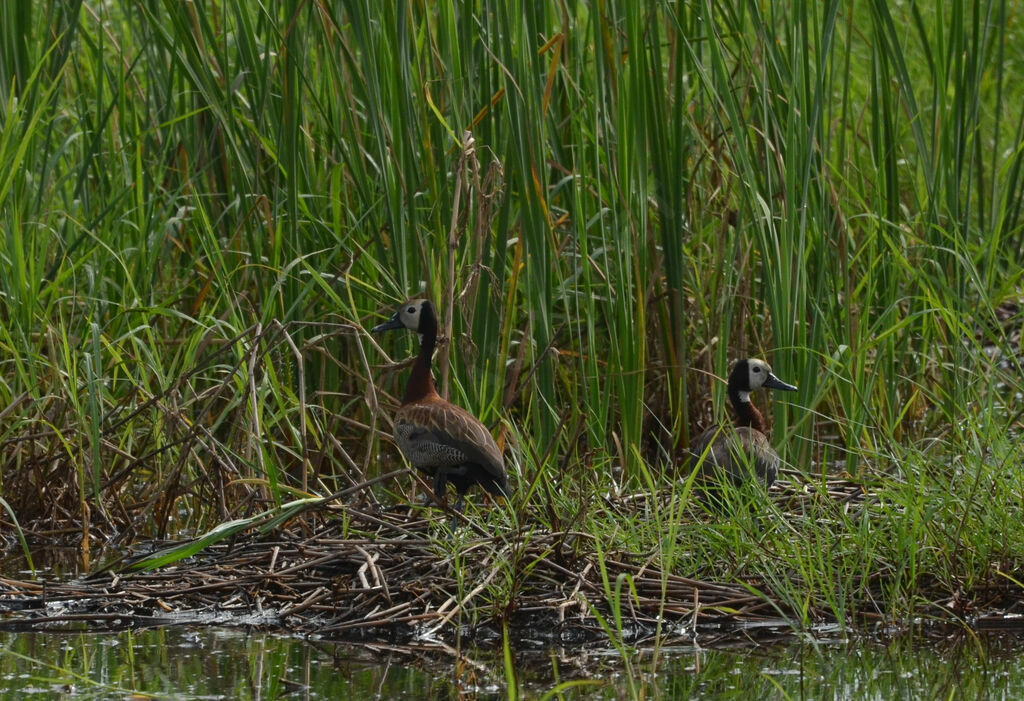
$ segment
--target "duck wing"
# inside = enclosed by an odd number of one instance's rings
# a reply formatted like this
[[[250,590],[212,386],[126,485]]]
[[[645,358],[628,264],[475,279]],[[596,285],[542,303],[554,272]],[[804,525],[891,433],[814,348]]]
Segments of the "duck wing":
[[[430,472],[442,467],[454,467],[470,464],[476,465],[483,469],[487,475],[507,490],[507,476],[502,455],[490,433],[477,418],[465,410],[439,398],[411,403],[401,407],[395,417],[395,437],[403,453],[415,467]]]
[[[777,477],[780,459],[765,435],[761,431],[748,427],[714,426],[707,429],[694,441],[689,450],[691,467],[696,466],[702,455],[706,456],[700,466],[703,475],[710,476],[717,470],[722,470],[734,484],[740,484],[751,476],[751,467],[757,480],[766,486],[770,486]]]

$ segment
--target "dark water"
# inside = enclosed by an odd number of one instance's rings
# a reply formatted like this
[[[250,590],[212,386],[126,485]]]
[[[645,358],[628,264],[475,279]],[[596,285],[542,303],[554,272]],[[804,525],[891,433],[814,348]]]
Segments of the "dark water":
[[[130,698],[135,694],[167,699],[389,699],[508,698],[501,650],[462,651],[439,647],[393,649],[339,645],[234,629],[174,627],[116,634],[64,633],[0,633],[0,699],[49,698]],[[637,651],[626,656],[606,651],[560,649],[516,654],[512,662],[522,698],[537,698],[561,686],[564,699],[677,698],[798,698],[829,699],[870,698],[1024,698],[1024,635],[1006,633],[979,635],[955,632],[924,637],[905,634],[886,640],[866,638],[820,642],[807,637],[786,642],[710,649],[689,646]]]

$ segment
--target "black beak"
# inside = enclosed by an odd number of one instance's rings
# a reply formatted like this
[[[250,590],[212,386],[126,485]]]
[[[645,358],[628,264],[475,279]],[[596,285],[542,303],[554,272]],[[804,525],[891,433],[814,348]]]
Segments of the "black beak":
[[[404,325],[400,319],[397,311],[389,320],[375,326],[371,329],[371,333],[378,333],[395,329],[404,328]]]
[[[795,386],[782,381],[773,374],[769,372],[767,379],[764,384],[763,387],[779,390],[792,391],[796,391],[799,389]]]

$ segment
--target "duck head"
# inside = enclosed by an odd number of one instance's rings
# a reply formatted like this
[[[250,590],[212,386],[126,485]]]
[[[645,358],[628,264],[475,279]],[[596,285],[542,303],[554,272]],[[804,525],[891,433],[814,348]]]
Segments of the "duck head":
[[[747,358],[736,363],[728,379],[728,388],[735,393],[740,402],[749,403],[751,392],[761,388],[789,391],[797,391],[797,387],[781,380],[773,374],[770,366],[765,361],[754,358]]]
[[[376,333],[403,328],[409,329],[422,335],[431,333],[436,334],[437,328],[437,319],[433,305],[429,300],[421,299],[412,299],[401,304],[391,318],[371,329],[371,333]]]

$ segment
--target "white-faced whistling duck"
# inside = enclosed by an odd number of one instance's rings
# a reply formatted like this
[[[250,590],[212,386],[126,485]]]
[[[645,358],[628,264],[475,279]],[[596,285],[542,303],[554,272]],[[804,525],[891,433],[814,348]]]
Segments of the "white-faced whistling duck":
[[[750,358],[738,361],[728,378],[727,392],[736,415],[735,428],[713,426],[704,431],[690,447],[691,466],[707,451],[701,470],[706,475],[713,475],[715,470],[722,470],[733,484],[741,484],[749,478],[752,466],[757,480],[766,487],[771,486],[778,474],[780,459],[766,436],[766,422],[759,410],[751,403],[750,394],[761,387],[796,392],[797,387],[784,382],[773,374],[769,365],[762,360]]]
[[[461,512],[468,489],[476,483],[491,494],[509,496],[509,485],[502,455],[490,433],[476,417],[438,395],[431,374],[432,357],[435,349],[438,329],[437,316],[433,304],[429,300],[415,299],[403,303],[389,320],[370,330],[375,333],[402,328],[410,329],[420,335],[420,350],[407,383],[401,405],[394,416],[394,437],[406,459],[415,467],[433,478],[433,490],[438,501],[443,501],[448,481],[456,486],[458,498],[454,509]]]

